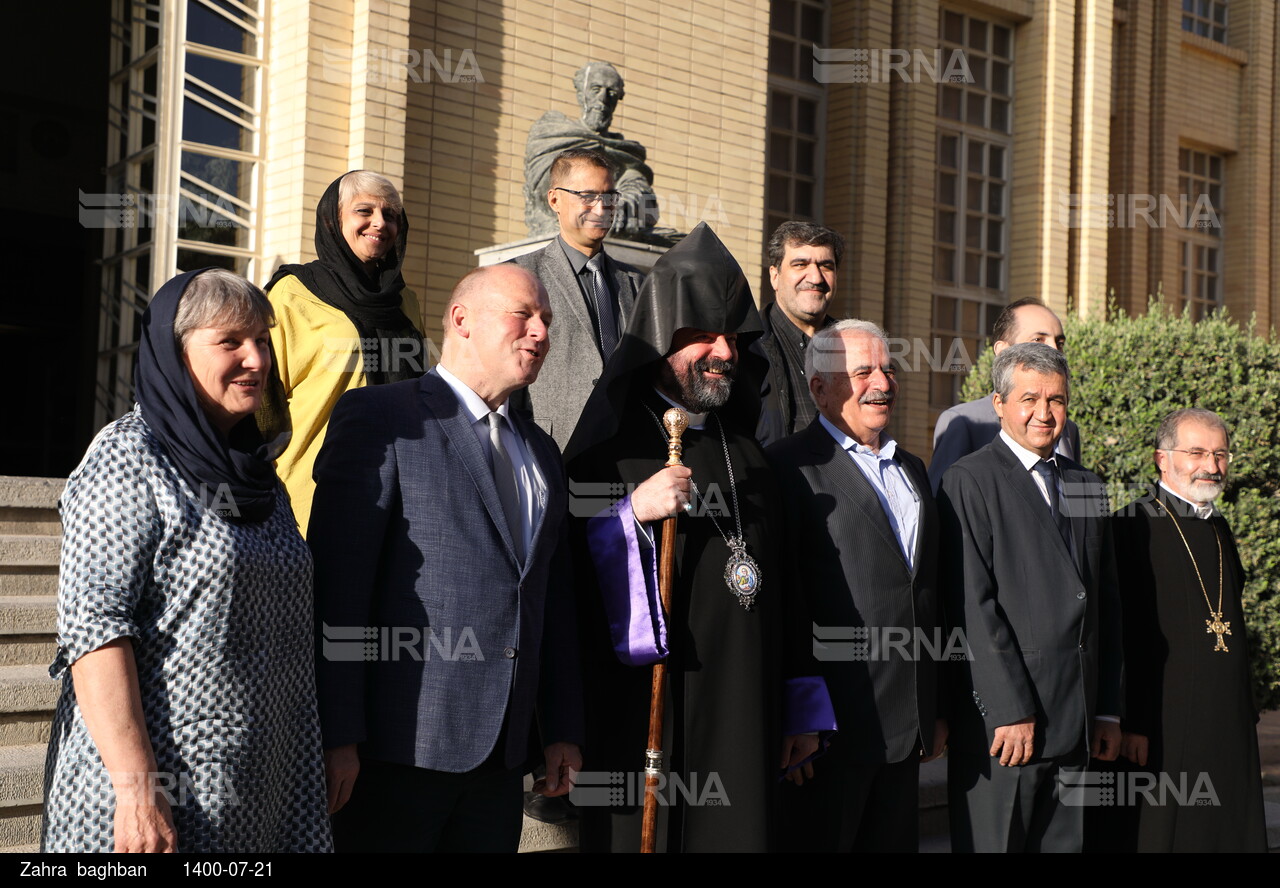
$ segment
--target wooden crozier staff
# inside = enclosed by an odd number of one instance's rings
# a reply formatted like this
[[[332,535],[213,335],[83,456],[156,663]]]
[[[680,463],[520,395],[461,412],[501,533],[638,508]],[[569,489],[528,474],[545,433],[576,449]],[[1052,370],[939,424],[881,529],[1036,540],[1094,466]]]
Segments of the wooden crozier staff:
[[[666,662],[660,661],[653,666],[648,743],[645,759],[645,793],[642,822],[641,853],[654,853],[656,845],[658,803],[657,798],[658,783],[663,770],[663,743],[666,678]],[[671,613],[671,599],[673,583],[677,514],[665,518],[663,524],[658,578],[661,605],[668,618]],[[681,437],[688,426],[687,413],[682,409],[673,407],[663,414],[663,423],[668,435],[668,455],[665,466],[683,466]]]

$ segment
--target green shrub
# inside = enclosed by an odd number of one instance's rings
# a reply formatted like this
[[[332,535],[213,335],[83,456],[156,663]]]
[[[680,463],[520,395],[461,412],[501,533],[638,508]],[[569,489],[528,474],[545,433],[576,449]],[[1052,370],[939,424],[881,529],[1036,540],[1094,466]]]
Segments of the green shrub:
[[[1107,482],[1117,509],[1134,498],[1132,490],[1157,478],[1152,458],[1155,432],[1163,416],[1180,407],[1199,406],[1222,415],[1231,431],[1232,460],[1228,488],[1217,503],[1233,528],[1247,575],[1244,603],[1250,639],[1255,698],[1264,709],[1280,708],[1280,343],[1273,332],[1266,337],[1219,316],[1197,322],[1168,313],[1155,302],[1145,315],[1133,318],[1114,311],[1109,319],[1068,317],[1065,321],[1072,378],[1069,415],[1079,426],[1083,452],[1080,461]],[[991,352],[985,351],[964,384],[963,397],[968,400],[990,392]]]

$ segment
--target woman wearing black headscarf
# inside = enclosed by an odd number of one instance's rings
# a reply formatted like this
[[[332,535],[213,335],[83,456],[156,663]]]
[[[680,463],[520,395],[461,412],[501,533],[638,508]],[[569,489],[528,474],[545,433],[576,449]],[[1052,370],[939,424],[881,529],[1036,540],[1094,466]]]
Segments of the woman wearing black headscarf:
[[[399,195],[388,179],[371,171],[351,171],[330,184],[318,204],[315,237],[317,260],[306,264],[281,266],[266,287],[278,321],[271,338],[294,430],[293,440],[276,463],[300,527],[305,536],[314,489],[311,470],[324,439],[329,417],[340,396],[353,388],[419,377],[426,369],[418,303],[405,287],[402,272],[408,226]]]
[[[311,562],[271,463],[289,437],[288,427],[262,428],[254,416],[273,395],[268,328],[274,319],[264,294],[247,281],[219,268],[181,274],[160,288],[144,316],[136,372],[137,407],[102,430],[68,481],[60,503],[64,529],[58,592],[58,651],[50,673],[64,680],[47,752],[43,851],[173,851],[214,853],[330,850],[313,672]]]

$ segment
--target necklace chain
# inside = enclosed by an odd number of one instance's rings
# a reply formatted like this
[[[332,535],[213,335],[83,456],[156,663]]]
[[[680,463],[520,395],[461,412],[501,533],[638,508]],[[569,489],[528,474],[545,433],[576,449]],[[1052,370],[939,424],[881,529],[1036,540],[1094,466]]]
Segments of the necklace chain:
[[[1230,623],[1222,620],[1224,562],[1221,537],[1216,526],[1210,521],[1214,534],[1218,552],[1218,603],[1215,611],[1197,562],[1187,539],[1173,510],[1156,497],[1155,501],[1171,518],[1191,561],[1210,615],[1211,620],[1206,620],[1207,632],[1218,636],[1214,650],[1229,651],[1222,637],[1230,634]]]
[[[728,474],[733,507],[736,536],[728,536],[708,508],[705,513],[711,520],[717,532],[722,538],[730,552],[723,575],[724,582],[739,604],[747,611],[752,610],[763,581],[763,574],[759,566],[748,552],[742,528],[741,513],[733,468],[724,425],[720,417],[715,415]],[[655,422],[664,441],[669,437],[654,411],[645,405]],[[696,496],[704,505],[708,502],[699,492],[696,484],[691,481],[690,503]]]
[[[717,531],[732,550],[735,541],[740,543],[744,540],[735,478],[723,424],[719,416],[713,413],[719,430],[730,483],[730,489],[733,505],[736,536],[732,538],[726,535],[710,509],[704,513],[711,519]],[[665,444],[670,439],[654,411],[646,404],[646,408],[655,421]],[[696,483],[691,480],[691,493],[706,505],[706,500],[698,489]]]

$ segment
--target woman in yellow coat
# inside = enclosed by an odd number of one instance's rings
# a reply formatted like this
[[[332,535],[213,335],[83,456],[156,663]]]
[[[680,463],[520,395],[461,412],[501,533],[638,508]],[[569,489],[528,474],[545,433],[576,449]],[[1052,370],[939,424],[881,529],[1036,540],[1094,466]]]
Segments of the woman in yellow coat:
[[[426,353],[420,328],[421,318],[416,298],[405,288],[402,272],[408,226],[399,194],[389,180],[374,172],[362,170],[348,172],[330,185],[318,204],[315,237],[317,260],[279,268],[266,288],[278,322],[271,332],[276,364],[287,399],[293,430],[292,442],[277,462],[277,472],[286,487],[301,531],[306,534],[314,488],[312,468],[325,436],[329,416],[341,395],[353,388],[419,377],[426,369]]]

